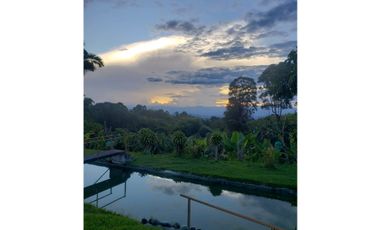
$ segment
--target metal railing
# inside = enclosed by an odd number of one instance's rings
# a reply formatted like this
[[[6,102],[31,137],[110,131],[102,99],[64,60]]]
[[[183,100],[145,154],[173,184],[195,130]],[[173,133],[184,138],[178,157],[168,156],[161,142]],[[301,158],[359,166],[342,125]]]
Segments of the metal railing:
[[[190,230],[191,224],[191,200],[207,206],[224,212],[247,220],[261,225],[267,227],[272,230],[282,230],[282,229],[276,226],[263,222],[251,217],[243,215],[239,213],[234,212],[211,204],[197,199],[183,194],[180,194],[180,196],[185,198],[188,200],[187,215],[187,225]]]

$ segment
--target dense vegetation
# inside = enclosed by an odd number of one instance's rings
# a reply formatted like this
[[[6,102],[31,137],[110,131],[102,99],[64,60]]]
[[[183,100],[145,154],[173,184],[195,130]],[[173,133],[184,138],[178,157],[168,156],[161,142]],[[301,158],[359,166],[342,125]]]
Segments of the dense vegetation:
[[[142,105],[138,105],[131,109],[120,103],[95,103],[89,98],[84,98],[84,113],[85,121],[84,125],[85,141],[99,136],[101,141],[87,144],[86,148],[101,149],[109,148],[105,137],[111,133],[116,133],[123,137],[113,146],[116,148],[125,149],[131,152],[142,152],[146,154],[167,154],[174,153],[178,156],[204,159],[225,160],[236,160],[260,163],[268,168],[276,168],[278,164],[292,164],[296,162],[297,156],[297,114],[282,115],[282,110],[291,107],[291,101],[297,94],[297,68],[297,51],[292,51],[286,60],[275,65],[270,65],[259,78],[259,82],[264,83],[259,96],[256,83],[252,78],[240,77],[231,82],[229,89],[229,102],[226,109],[225,117],[221,118],[213,117],[209,119],[203,119],[192,116],[184,112],[172,115],[168,112],[163,110],[152,110]],[[255,112],[256,106],[263,106],[272,110],[273,115],[253,121],[251,114]]]

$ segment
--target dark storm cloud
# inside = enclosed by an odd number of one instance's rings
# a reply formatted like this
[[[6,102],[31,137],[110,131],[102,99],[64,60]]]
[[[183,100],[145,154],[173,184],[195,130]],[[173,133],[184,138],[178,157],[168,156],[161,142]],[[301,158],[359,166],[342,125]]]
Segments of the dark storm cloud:
[[[161,82],[164,80],[158,77],[149,77],[145,79],[147,79],[147,81],[152,82]]]
[[[202,85],[220,85],[224,84],[229,83],[234,79],[240,76],[245,76],[250,77],[256,79],[262,72],[267,67],[263,65],[261,66],[244,67],[226,68],[209,68],[201,69],[197,71],[193,72],[183,71],[173,71],[167,72],[168,76],[165,82],[173,84],[179,84]]]
[[[297,41],[286,41],[288,42],[277,43],[270,46],[270,49],[273,54],[279,56],[287,56],[290,51],[297,48]]]
[[[159,24],[155,26],[157,30],[167,31],[182,32],[188,34],[196,34],[202,32],[205,27],[203,26],[196,26],[191,22],[187,21],[175,20],[171,20],[161,24]]]
[[[245,16],[248,23],[244,28],[249,32],[256,32],[262,29],[266,29],[272,27],[279,22],[296,21],[297,17],[297,1],[291,0],[277,6],[263,13],[249,13]]]
[[[226,48],[222,48],[201,54],[200,56],[207,57],[218,60],[238,59],[249,58],[255,56],[262,56],[281,57],[286,56],[291,50],[296,48],[297,42],[295,41],[288,41],[286,42],[273,44],[268,47],[257,47],[253,46],[247,47],[243,46],[243,44],[239,42],[235,42],[232,46]]]
[[[238,59],[248,58],[254,56],[268,55],[269,54],[269,50],[268,48],[260,47],[255,47],[253,46],[246,48],[242,46],[234,46],[226,48],[221,48],[214,51],[206,52],[200,56],[207,57],[219,60]]]

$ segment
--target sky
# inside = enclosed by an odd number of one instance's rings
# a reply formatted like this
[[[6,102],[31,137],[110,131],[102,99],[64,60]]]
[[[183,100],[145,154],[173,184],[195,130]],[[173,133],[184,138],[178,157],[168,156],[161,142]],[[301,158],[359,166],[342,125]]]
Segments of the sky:
[[[291,50],[296,48],[297,40],[297,2],[292,0],[181,0],[84,0],[84,41],[86,50],[99,56],[103,59],[105,66],[93,72],[87,72],[84,77],[85,95],[97,102],[121,102],[129,107],[138,104],[150,106],[185,107],[224,107],[228,98],[228,85],[234,79],[240,76],[250,77],[256,80],[267,65],[283,61]]]

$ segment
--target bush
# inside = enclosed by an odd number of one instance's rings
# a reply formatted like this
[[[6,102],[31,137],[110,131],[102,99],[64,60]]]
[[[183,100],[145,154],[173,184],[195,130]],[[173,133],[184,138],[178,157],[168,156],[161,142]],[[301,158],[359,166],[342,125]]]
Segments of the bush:
[[[160,153],[171,153],[174,149],[174,145],[171,139],[167,135],[163,133],[159,133],[158,135],[157,133],[158,144],[158,148]]]
[[[207,144],[206,139],[201,138],[197,139],[197,138],[193,136],[194,137],[189,137],[187,142],[186,145],[185,152],[190,155],[194,158],[199,158],[205,155],[206,147],[207,149]]]
[[[134,152],[142,151],[143,149],[143,148],[139,140],[138,134],[131,132],[126,135],[124,139],[124,145],[125,143],[126,150]]]

